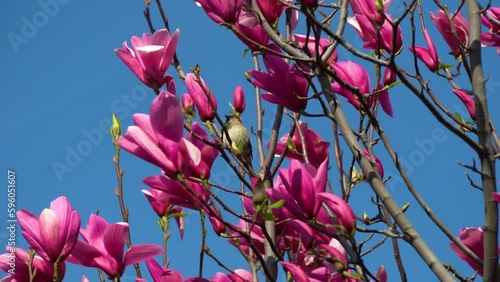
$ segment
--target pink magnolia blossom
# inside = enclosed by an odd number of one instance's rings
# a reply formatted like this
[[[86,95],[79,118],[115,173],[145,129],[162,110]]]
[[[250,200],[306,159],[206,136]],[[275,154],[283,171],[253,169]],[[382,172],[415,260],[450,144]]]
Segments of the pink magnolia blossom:
[[[176,50],[179,31],[177,30],[172,36],[167,29],[159,29],[151,36],[145,33],[143,34],[142,38],[135,36],[131,38],[131,42],[132,48],[128,48],[126,40],[121,49],[116,48],[115,52],[118,56],[132,71],[145,85],[154,89],[158,89],[164,85],[168,79],[165,73],[170,65]]]
[[[162,267],[153,259],[149,259],[145,261],[147,268],[151,276],[153,282],[182,282],[183,280],[183,274],[178,271]]]
[[[453,93],[459,98],[466,107],[469,113],[471,118],[474,120],[476,119],[476,114],[475,103],[474,98],[470,97],[466,91],[465,90],[457,89],[452,89]]]
[[[234,273],[230,273],[226,275],[231,279],[232,282],[240,282],[253,281],[253,275],[248,271],[244,269],[237,269],[233,271],[235,272]],[[259,281],[258,278],[257,281]]]
[[[170,214],[175,213],[182,213],[182,208],[178,207],[173,207],[173,204],[169,202],[169,198],[168,194],[160,190],[154,189],[146,190],[144,189],[140,191],[145,195],[151,206],[157,215],[161,218]],[[176,223],[177,223],[180,234],[182,240],[184,233],[184,217],[180,217],[176,216],[175,219]]]
[[[475,254],[482,260],[484,260],[484,248],[483,250],[484,237],[483,228],[479,227],[480,228],[462,228],[460,231],[459,238],[461,242],[465,245]],[[458,247],[455,243],[451,242],[450,246],[455,253],[463,260],[466,262],[476,271],[482,276],[483,274],[483,267],[477,263],[473,260]]]
[[[68,259],[69,262],[89,267],[99,268],[111,278],[123,276],[126,266],[151,258],[163,253],[163,249],[158,246],[149,244],[135,245],[130,248],[124,253],[124,248],[127,237],[128,228],[128,224],[124,222],[110,224],[104,219],[96,215],[92,214],[88,220],[86,229],[81,228],[80,233],[84,240],[79,240],[76,245],[71,255]]]
[[[291,65],[281,58],[275,55],[268,54],[264,60],[267,71],[267,73],[253,70],[248,71],[254,80],[253,79],[253,84],[269,92],[261,95],[263,99],[271,103],[281,105],[294,112],[300,112],[306,108],[307,102],[309,83],[307,79],[294,63]]]
[[[20,227],[23,231],[22,233],[32,248],[45,260],[50,262],[63,261],[69,256],[75,245],[78,239],[78,235],[81,222],[78,212],[74,211],[66,197],[61,196],[51,202],[50,209],[44,209],[41,213],[39,218],[30,212],[22,209],[16,213]]]
[[[320,38],[318,42],[315,37],[307,37],[303,35],[296,34],[292,35],[292,41],[298,42],[297,43],[299,48],[303,48],[306,45],[307,49],[311,55],[312,56],[316,56],[316,51],[315,53],[316,45],[318,45],[318,52],[320,56],[322,55],[325,50],[331,43],[330,41],[324,38]],[[338,58],[338,54],[336,50],[335,50],[328,60],[324,63],[329,66],[331,63],[336,62]]]
[[[324,281],[339,282],[356,281],[344,276],[344,273],[348,272],[348,262],[344,252],[336,247],[328,244],[320,244],[315,248],[314,252],[310,252],[299,254],[297,263],[281,262],[284,267],[290,272],[295,281],[315,282]]]
[[[481,20],[484,26],[488,28],[488,32],[482,32],[481,43],[486,46],[490,46],[497,47],[497,52],[500,56],[500,25],[494,22],[489,19],[483,14],[481,14]],[[500,21],[500,7],[492,7],[485,12],[492,18],[496,20],[497,22]]]
[[[239,16],[237,21],[235,27],[237,31],[236,36],[253,51],[257,51],[260,50],[261,46],[267,46],[270,39],[266,32],[263,29],[251,11],[242,11]]]
[[[204,142],[213,142],[215,141],[209,139],[209,135],[202,126],[198,122],[194,122],[191,127],[191,131],[187,134],[186,139],[192,143],[201,152],[200,161],[198,164],[191,162],[188,169],[186,173],[187,176],[194,176],[203,179],[210,179],[211,169],[213,164],[215,160],[219,155],[219,151],[215,147],[210,145]],[[205,141],[200,140],[198,137],[204,139]]]
[[[244,2],[243,0],[195,0],[204,10],[211,19],[218,24],[226,23],[231,24],[235,23]]]
[[[427,31],[427,29],[424,29],[423,31],[426,42],[428,46],[428,50],[423,47],[419,46],[415,46],[415,49],[413,46],[409,46],[409,50],[413,53],[415,53],[418,58],[428,67],[430,71],[435,72],[437,69],[439,65],[438,57],[436,49],[434,44]]]
[[[440,10],[436,13],[438,14],[431,13],[431,19],[451,49],[451,53],[456,57],[460,55],[461,45],[465,48],[469,48],[469,24],[460,11],[457,14],[453,20],[455,26],[458,43],[451,31],[451,26],[446,15],[444,11]]]
[[[186,87],[193,101],[196,106],[201,120],[204,122],[213,120],[217,111],[217,102],[214,95],[201,77],[198,79],[200,79],[204,89],[200,85],[194,73],[190,73],[186,75],[185,80]],[[204,91],[209,91],[210,101],[209,99]]]
[[[183,94],[181,99],[182,101],[182,106],[183,112],[188,114],[192,116],[194,116],[195,112],[195,106],[193,100],[189,94]]]
[[[386,270],[384,266],[380,266],[377,270],[375,277],[376,277],[377,281],[382,282],[386,282],[388,281],[387,276]]]
[[[332,67],[339,79],[341,81],[348,85],[355,87],[360,91],[365,98],[366,103],[369,108],[372,104],[372,100],[374,95],[376,96],[383,109],[389,116],[393,116],[392,107],[386,91],[380,91],[377,89],[383,88],[382,86],[376,87],[372,93],[370,90],[370,78],[367,71],[363,67],[356,63],[351,61],[334,63]],[[361,109],[361,103],[351,90],[343,86],[338,81],[331,84],[333,91],[346,98],[349,103],[359,110]]]
[[[315,197],[326,190],[328,159],[326,159],[317,169],[308,163],[302,165],[298,160],[291,160],[289,169],[279,169],[279,180],[281,183],[278,182],[275,189],[278,197],[284,200],[285,208],[298,218],[313,219],[317,214],[321,207],[321,202]]]
[[[258,0],[256,1],[264,17],[269,24],[274,24],[279,17],[280,17],[282,13],[282,12],[288,7],[280,3],[280,1],[276,0]],[[282,1],[285,2],[287,1]]]
[[[351,4],[355,13],[354,17],[348,17],[347,21],[355,30],[364,42],[363,48],[374,50],[382,49],[389,53],[399,53],[403,46],[403,42],[402,33],[400,28],[398,25],[396,32],[396,39],[393,43],[393,35],[394,31],[391,24],[392,18],[388,13],[384,16],[389,20],[384,20],[382,24],[379,23],[380,35],[380,43],[377,31],[377,27],[374,21],[382,21],[381,14],[380,14],[374,10],[367,10],[366,4],[370,1],[373,3],[375,2],[370,0],[359,0],[361,1],[356,1],[359,7],[353,8],[355,7]],[[366,13],[366,11],[371,11],[370,13]]]
[[[306,151],[310,164],[317,168],[328,158],[330,142],[325,142],[321,136],[313,130],[308,128],[307,123],[299,121],[299,126],[306,143],[305,145]],[[286,156],[291,159],[295,159],[301,162],[305,162],[302,142],[299,129],[296,129],[291,139],[294,148],[288,148]],[[290,138],[289,134],[285,134],[280,139],[276,146],[276,155],[278,156],[282,154],[289,145],[288,139]]]
[[[90,281],[84,274],[82,277],[82,282],[90,282]]]
[[[178,181],[172,179],[165,175],[155,175],[147,177],[143,180],[143,183],[153,189],[159,190],[165,193],[166,201],[172,204],[190,209],[197,210],[202,207],[202,203],[199,201],[207,202],[209,195],[209,191],[202,186],[201,184],[187,180],[186,182],[190,190],[192,190],[194,194],[200,197],[199,199],[191,193]]]
[[[386,67],[384,71],[383,81],[383,85],[386,86],[388,86],[396,82],[397,76],[395,72],[390,69],[391,68]]]
[[[383,178],[384,174],[384,169],[382,164],[378,157],[375,155],[374,154],[375,161],[379,175]],[[373,161],[370,155],[370,154],[367,150],[363,150],[364,154],[368,159]]]
[[[265,253],[264,244],[265,238],[261,228],[256,225],[250,225],[245,221],[240,219],[238,225],[232,227],[241,230],[248,233],[252,239],[252,243],[257,250],[259,254],[255,254],[255,252],[252,252],[255,259],[259,255],[264,255]],[[231,229],[228,229],[230,233],[228,237],[229,243],[238,247],[242,251],[249,256],[251,247],[249,243],[246,238],[242,236],[237,232]],[[251,231],[247,229],[251,227]]]
[[[376,0],[353,0],[349,2],[354,14],[358,14],[363,15],[369,19],[372,23],[381,25],[385,20],[384,14],[384,10],[389,6],[391,1],[384,1],[384,6],[382,11],[378,11],[376,7]]]
[[[0,270],[8,273],[8,275],[0,280],[3,282],[21,282],[30,281],[30,271],[27,262],[30,262],[30,254],[25,250],[18,248],[7,247],[7,253],[1,254],[0,257]],[[35,277],[34,281],[41,282],[53,282],[54,274],[54,264],[38,256],[34,256],[32,263],[32,271],[36,271]],[[65,262],[61,262],[59,265],[61,272],[61,278],[64,278],[66,267]],[[8,271],[14,267],[15,269],[14,273]],[[15,260],[14,265],[12,265],[12,260]]]
[[[244,93],[242,86],[236,86],[233,93],[233,99],[234,109],[237,113],[241,113],[240,114],[244,112],[246,105],[246,103]]]
[[[347,231],[348,235],[353,235],[355,231],[356,227],[356,217],[350,205],[346,202],[340,197],[334,194],[327,192],[323,192],[316,195],[321,202],[325,203],[327,207],[331,210],[336,217],[336,221],[334,223],[343,227]],[[331,222],[331,219],[329,218],[328,222]]]
[[[199,164],[200,160],[200,150],[187,140],[182,138],[184,121],[180,103],[175,95],[167,91],[163,90],[154,100],[151,105],[150,111],[150,115],[142,114],[133,114],[134,126],[129,126],[125,135],[121,136],[118,142],[119,146],[130,153],[159,167],[168,175],[174,176],[181,172],[186,171],[191,160],[195,164]]]

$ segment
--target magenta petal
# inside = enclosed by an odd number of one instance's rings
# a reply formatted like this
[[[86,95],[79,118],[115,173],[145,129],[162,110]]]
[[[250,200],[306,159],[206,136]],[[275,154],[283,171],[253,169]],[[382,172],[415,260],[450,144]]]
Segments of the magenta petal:
[[[86,229],[81,228],[80,233],[84,239],[89,243],[96,248],[100,250],[104,250],[105,246],[103,240],[104,235],[106,229],[109,225],[104,218],[101,217],[94,214],[91,214],[87,223]]]
[[[57,216],[55,212],[49,209],[44,209],[40,216],[40,235],[44,242],[44,248],[47,254],[51,261],[57,261],[63,242],[61,241],[66,238],[59,238],[59,222]]]
[[[310,282],[310,280],[306,273],[303,269],[296,265],[289,262],[284,262],[282,261],[281,263],[285,269],[287,269],[291,274],[294,279],[295,282]]]
[[[132,116],[135,127],[136,126],[140,128],[156,143],[158,142],[158,141],[155,135],[155,132],[152,127],[149,115],[140,113],[137,113]]]
[[[389,98],[389,94],[387,90],[377,93],[377,99],[385,113],[391,117],[393,117],[393,111],[391,103]],[[379,85],[379,87],[383,87],[383,85]]]
[[[163,249],[159,246],[151,244],[141,244],[139,245],[135,245],[130,248],[126,253],[125,255],[124,264],[125,266],[143,261],[144,260],[154,258],[154,257],[163,253]]]
[[[474,253],[481,259],[484,259],[484,252],[483,248],[484,236],[482,228],[464,228],[460,230],[460,234],[459,238],[461,242],[465,245]],[[483,268],[462,251],[458,246],[451,242],[450,246],[455,253],[463,260],[469,264],[474,270],[478,271],[481,276],[483,275]]]
[[[68,262],[89,267],[94,267],[94,261],[97,257],[101,256],[101,252],[90,244],[85,242],[81,240],[78,240],[73,249],[71,255],[67,259]]]
[[[127,223],[122,222],[120,223],[110,224],[106,229],[104,233],[104,243],[107,253],[118,263],[122,262],[123,258],[124,248],[126,242],[128,227]]]
[[[314,181],[312,177],[306,169],[296,160],[291,160],[290,165],[289,171],[291,182],[291,186],[286,188],[288,191],[303,210],[307,215],[310,219],[315,216],[314,212],[315,202],[315,185]]]
[[[179,101],[176,96],[169,92],[163,90],[154,100],[150,109],[150,115],[151,125],[154,130],[162,135],[162,136],[175,142],[181,139],[183,132],[183,118],[182,109]],[[159,140],[160,145],[163,140]]]

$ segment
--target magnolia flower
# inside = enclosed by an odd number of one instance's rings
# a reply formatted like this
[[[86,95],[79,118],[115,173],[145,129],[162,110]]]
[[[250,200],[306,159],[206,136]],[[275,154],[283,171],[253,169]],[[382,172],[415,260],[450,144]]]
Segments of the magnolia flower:
[[[161,218],[170,214],[175,213],[182,213],[182,208],[178,207],[173,207],[173,204],[169,202],[169,198],[168,194],[160,190],[154,189],[146,190],[144,189],[140,191],[145,195],[151,206],[158,216]],[[179,229],[181,239],[183,238],[184,232],[184,217],[175,216],[175,219]]]
[[[164,75],[170,65],[176,50],[179,31],[177,30],[172,36],[167,29],[159,29],[151,36],[145,33],[143,34],[142,38],[135,36],[131,38],[132,48],[129,48],[125,40],[121,49],[116,48],[114,51],[118,56],[132,71],[145,85],[151,88],[158,89],[164,85],[167,81],[169,76]]]
[[[409,50],[413,53],[428,67],[430,71],[435,72],[437,69],[439,65],[438,57],[436,49],[432,40],[429,35],[426,28],[423,31],[426,42],[428,46],[428,50],[423,47],[418,46],[412,47],[414,46],[409,46]]]
[[[368,107],[371,107],[373,97],[376,96],[383,109],[391,118],[393,114],[387,91],[381,90],[384,86],[380,85],[370,92],[370,78],[367,71],[358,64],[351,61],[334,63],[332,67],[336,74],[339,80],[348,85],[357,88],[365,98],[365,101]],[[359,110],[361,109],[361,103],[351,90],[343,86],[338,82],[331,83],[331,85],[334,92],[346,98],[349,103]]]
[[[348,17],[347,22],[352,26],[362,39],[364,42],[363,48],[375,50],[382,49],[389,53],[399,53],[402,47],[402,33],[400,28],[398,25],[396,32],[396,39],[394,47],[393,44],[393,28],[391,23],[392,17],[388,14],[384,14],[391,1],[383,1],[381,8],[376,5],[381,1],[368,0],[355,0],[349,2],[354,13],[354,17]],[[380,33],[380,43],[379,40],[378,29]]]
[[[453,19],[454,24],[458,41],[454,37],[450,23],[444,11],[441,10],[436,13],[438,14],[431,13],[431,19],[451,49],[451,53],[456,57],[461,54],[460,50],[463,48],[468,48],[470,43],[469,42],[469,24],[462,14],[460,10]],[[467,53],[465,49],[464,52]]]
[[[194,176],[203,179],[210,179],[211,169],[213,164],[215,160],[219,155],[219,150],[212,145],[205,143],[208,142],[214,142],[213,140],[209,140],[209,135],[202,126],[198,122],[194,122],[191,127],[189,132],[186,137],[196,148],[198,148],[201,154],[200,157],[200,162],[197,164],[191,162],[188,169],[186,173],[187,176]],[[198,139],[201,138],[202,140]]]
[[[194,103],[190,95],[188,94],[183,94],[181,99],[182,103],[182,107],[183,111],[186,115],[194,117],[196,113]]]
[[[1,279],[1,281],[10,282],[21,282],[30,281],[30,270],[27,263],[30,261],[30,254],[25,250],[18,248],[7,247],[7,253],[0,255],[0,270],[8,273],[8,276]],[[38,256],[34,256],[31,266],[31,273],[36,273],[33,281],[42,282],[53,282],[54,276],[54,264]],[[66,267],[65,262],[61,262],[59,265],[60,272],[60,279],[64,278]],[[11,269],[15,269],[14,273]]]
[[[235,23],[244,2],[243,0],[233,0],[229,1],[221,0],[195,0],[204,10],[210,18],[218,24],[226,23],[230,24]]]
[[[149,259],[145,261],[146,263],[147,268],[151,276],[153,282],[164,282],[168,281],[175,282],[182,282],[183,280],[183,274],[178,271],[162,267],[153,259]]]
[[[195,74],[190,73],[185,76],[185,81],[186,87],[198,111],[201,120],[204,122],[213,120],[217,111],[217,102],[214,95],[205,83],[203,79],[199,76],[199,81]],[[209,91],[210,102],[205,92],[205,91]],[[200,86],[200,81],[203,86],[203,88]]]
[[[496,22],[492,21],[487,17],[483,14],[481,14],[481,20],[484,26],[488,28],[489,32],[482,32],[481,43],[486,46],[492,46],[497,47],[497,52],[500,56],[500,24],[497,23],[500,21],[500,7],[492,7],[486,11],[486,12],[490,18],[496,20]]]
[[[462,102],[466,107],[469,113],[471,118],[474,120],[476,119],[476,115],[475,102],[473,98],[469,96],[469,95],[465,90],[459,89],[452,89],[452,91]]]
[[[483,228],[479,227],[480,228],[462,228],[460,231],[459,238],[461,242],[465,245],[475,254],[482,260],[484,260],[484,251],[483,247],[484,237]],[[483,267],[477,263],[473,260],[458,247],[455,243],[451,242],[450,246],[455,253],[463,260],[466,262],[476,271],[482,276],[483,274]]]
[[[207,189],[203,188],[201,184],[187,180],[186,183],[188,185],[189,189],[193,191],[194,195],[188,191],[180,182],[172,179],[165,175],[156,175],[147,177],[143,180],[144,184],[153,189],[157,189],[165,193],[166,200],[173,205],[184,207],[189,209],[198,210],[202,205],[199,201],[208,202],[209,192]],[[202,199],[198,199],[195,195],[197,195]]]
[[[317,41],[315,37],[307,37],[303,35],[296,34],[292,35],[292,41],[298,42],[297,43],[299,48],[304,48],[302,47],[306,46],[311,56],[316,56],[316,44],[318,48],[318,52],[320,56],[322,55],[324,51],[331,43],[330,41],[324,38],[321,38]],[[324,63],[328,65],[329,65],[333,62],[337,62],[338,56],[337,51],[335,50],[328,60]]]
[[[384,174],[384,169],[382,164],[378,157],[375,155],[374,154],[375,161],[379,175],[383,178]],[[364,154],[369,160],[373,161],[373,160],[370,155],[370,154],[367,150],[363,150]]]
[[[334,223],[342,227],[346,230],[348,235],[353,235],[356,229],[356,217],[350,205],[346,202],[340,197],[334,194],[327,192],[323,192],[316,195],[321,202],[325,203],[328,208],[332,211],[336,218],[336,222]],[[329,218],[328,222],[331,222],[331,219]]]
[[[295,64],[290,65],[280,57],[274,55],[268,54],[264,60],[264,61],[268,73],[253,70],[247,71],[253,79],[253,84],[269,92],[261,95],[263,99],[271,103],[281,105],[294,112],[300,112],[306,109],[309,84],[308,80]],[[273,44],[269,48],[276,48]]]
[[[242,114],[245,109],[246,103],[244,94],[242,86],[236,86],[233,93],[233,99],[234,109],[237,113]]]
[[[84,240],[79,240],[76,245],[71,255],[68,259],[69,262],[85,266],[98,268],[107,274],[110,279],[123,276],[126,266],[151,258],[163,253],[163,249],[158,246],[149,244],[135,245],[131,247],[124,253],[124,248],[127,238],[127,234],[129,226],[128,223],[122,222],[110,224],[104,219],[96,215],[92,214],[88,221],[86,229],[81,229],[80,232]]]
[[[22,209],[16,213],[20,227],[23,231],[22,233],[32,248],[45,260],[49,262],[64,261],[71,253],[77,241],[81,221],[78,214],[72,207],[66,197],[62,196],[51,202],[50,209],[44,209],[38,218],[30,212]]]
[[[270,39],[266,32],[263,29],[251,11],[242,11],[239,16],[237,21],[235,27],[238,32],[235,32],[236,36],[253,51],[257,51],[260,50],[261,46],[267,46]]]
[[[288,7],[275,0],[256,0],[257,4],[264,17],[268,23],[273,24],[275,23],[277,19],[281,16],[282,12]],[[284,1],[282,2],[286,2],[288,1]]]
[[[299,120],[299,128],[304,138],[306,151],[310,164],[317,168],[328,158],[330,142],[325,142],[321,136],[313,130],[308,128],[307,124]],[[296,129],[290,141],[289,142],[290,135],[286,134],[282,136],[276,146],[276,155],[280,156],[288,146],[286,157],[304,162],[305,162],[303,148],[302,139],[299,132],[299,129]],[[292,145],[289,143],[291,141]]]
[[[277,197],[284,200],[284,204],[287,210],[298,218],[302,218],[311,219],[315,217],[321,208],[321,202],[315,197],[326,190],[327,173],[328,159],[325,159],[321,165],[317,169],[308,163],[302,165],[298,160],[291,160],[289,169],[280,169],[279,172],[280,185],[274,186],[277,194],[273,195],[274,201]]]
[[[184,121],[181,107],[176,95],[164,90],[153,100],[150,110],[150,115],[142,114],[133,114],[134,126],[129,126],[125,135],[121,136],[118,142],[119,146],[130,153],[159,167],[168,175],[174,176],[181,172],[186,171],[191,160],[196,166],[200,161],[200,153],[199,149],[186,139],[182,138]]]

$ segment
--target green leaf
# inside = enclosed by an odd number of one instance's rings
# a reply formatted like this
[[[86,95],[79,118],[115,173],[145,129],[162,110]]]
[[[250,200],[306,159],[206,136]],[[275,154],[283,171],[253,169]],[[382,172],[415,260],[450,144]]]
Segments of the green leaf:
[[[450,64],[441,64],[438,69],[438,70],[445,69],[451,69],[455,67],[454,65]]]
[[[264,212],[261,214],[263,219],[267,221],[272,221],[276,220],[275,216],[273,214],[266,212]]]
[[[182,217],[180,218],[184,217],[186,217],[189,215],[186,213],[171,213],[170,216],[173,217]]]
[[[245,49],[244,50],[242,57],[243,58],[245,58],[247,53],[251,50],[247,48]]]
[[[287,142],[287,146],[289,150],[293,153],[299,154],[298,153],[298,152],[295,144],[290,138]]]
[[[283,207],[284,205],[284,200],[282,199],[270,205],[269,206],[270,209],[278,209]]]

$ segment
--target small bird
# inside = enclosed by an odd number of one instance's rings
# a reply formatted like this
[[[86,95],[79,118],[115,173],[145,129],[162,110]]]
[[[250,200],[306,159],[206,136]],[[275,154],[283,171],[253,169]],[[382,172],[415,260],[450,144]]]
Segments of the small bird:
[[[250,140],[248,131],[244,125],[243,125],[240,117],[234,114],[232,115],[226,115],[227,120],[224,125],[226,129],[223,132],[223,142],[232,149],[232,152],[246,165],[251,167],[252,151],[252,146]],[[225,138],[226,130],[228,134],[230,140],[232,144],[229,144],[228,138]]]

